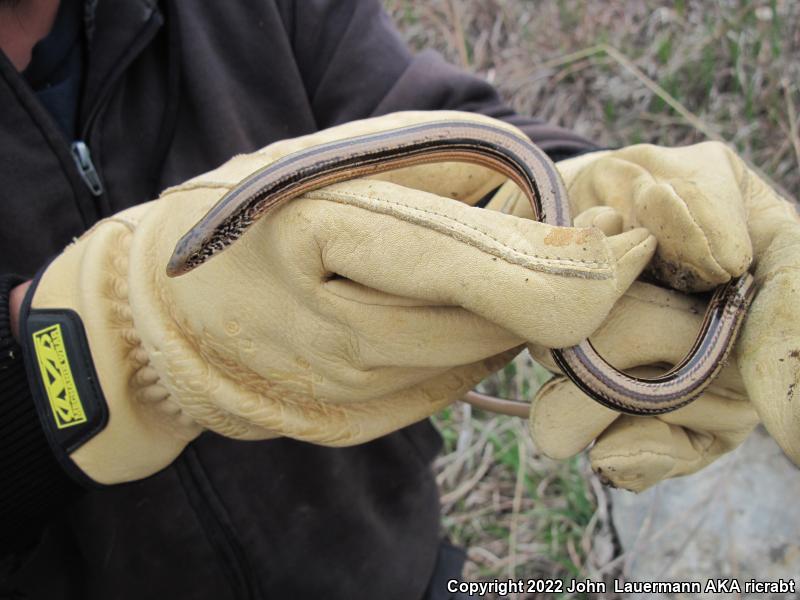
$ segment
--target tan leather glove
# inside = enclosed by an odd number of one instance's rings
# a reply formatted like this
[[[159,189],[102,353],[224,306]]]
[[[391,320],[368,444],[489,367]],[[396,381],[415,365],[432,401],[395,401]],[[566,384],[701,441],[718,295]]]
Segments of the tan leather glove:
[[[614,303],[652,257],[656,240],[641,228],[609,239],[598,231],[586,231],[581,244],[549,246],[550,226],[468,206],[503,180],[485,169],[451,164],[407,169],[384,178],[340,183],[295,200],[262,219],[228,249],[198,269],[171,280],[164,270],[177,240],[229,190],[254,171],[288,153],[317,144],[427,120],[448,119],[490,120],[460,113],[401,113],[342,126],[301,138],[279,142],[253,154],[236,157],[219,168],[166,191],[159,200],[130,209],[97,224],[48,266],[27,296],[30,307],[23,339],[27,341],[31,376],[40,383],[40,414],[53,444],[80,471],[99,483],[114,483],[144,477],[168,465],[202,429],[249,441],[282,435],[328,445],[357,444],[385,434],[430,415],[456,399],[493,370],[502,367],[525,339],[556,346],[574,344],[598,327]],[[465,202],[430,193],[439,190]]]
[[[568,186],[573,214],[581,213],[575,225],[596,225],[611,235],[633,226],[647,226],[660,241],[652,269],[673,287],[689,291],[708,290],[745,271],[753,259],[759,289],[727,370],[699,400],[681,410],[657,417],[623,417],[593,402],[560,376],[540,389],[531,412],[531,432],[544,452],[559,459],[575,454],[595,441],[589,455],[594,469],[613,485],[639,491],[665,478],[692,473],[739,445],[760,419],[793,461],[800,464],[800,402],[792,400],[800,371],[796,348],[800,347],[800,331],[795,314],[799,305],[800,225],[794,208],[782,199],[725,146],[714,142],[673,149],[644,145],[579,157],[558,164]],[[656,365],[672,365],[684,356],[696,334],[705,307],[689,297],[636,283],[591,340],[615,366],[652,373]],[[509,192],[504,202],[517,214],[524,215],[525,207]],[[554,368],[543,348],[532,348],[535,357]]]
[[[635,491],[641,491],[664,479],[693,473],[740,445],[758,422],[758,416],[748,397],[735,361],[731,361],[718,378],[697,400],[682,409],[655,417],[643,417],[622,415],[591,400],[567,379],[558,375],[544,385],[535,396],[530,418],[531,432],[539,448],[551,458],[563,459],[575,455],[594,442],[589,453],[592,468],[607,484]],[[605,323],[591,337],[592,343],[611,364],[634,375],[653,376],[682,359],[690,348],[700,326],[705,308],[704,303],[686,295],[636,281],[620,300]],[[530,347],[532,357],[553,372],[558,372],[548,351],[540,347]]]

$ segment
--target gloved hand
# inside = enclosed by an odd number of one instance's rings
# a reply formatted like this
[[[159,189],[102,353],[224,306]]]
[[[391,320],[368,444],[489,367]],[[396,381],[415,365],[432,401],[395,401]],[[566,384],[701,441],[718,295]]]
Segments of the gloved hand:
[[[676,411],[653,417],[623,415],[590,399],[567,379],[558,375],[544,385],[534,399],[530,417],[531,432],[539,448],[551,458],[564,459],[578,453],[594,441],[589,457],[593,470],[608,484],[635,491],[641,491],[664,479],[694,473],[742,443],[759,421],[753,405],[749,400],[736,361],[732,359],[706,391],[692,403]],[[702,321],[705,303],[680,293],[636,281],[614,307],[608,319],[591,337],[592,343],[611,364],[632,374],[646,377],[655,375],[681,360],[690,348]],[[548,350],[540,347],[530,347],[532,357],[553,372],[558,372]]]
[[[339,183],[296,199],[255,223],[247,233],[214,259],[182,277],[168,279],[164,270],[177,240],[228,191],[248,175],[284,155],[317,144],[433,119],[489,119],[458,113],[401,113],[342,126],[301,138],[279,142],[253,154],[236,157],[219,168],[164,192],[159,200],[124,211],[96,225],[50,264],[29,291],[22,339],[28,350],[29,373],[38,387],[40,415],[53,445],[63,452],[65,465],[99,483],[115,483],[144,477],[168,465],[203,428],[234,438],[254,440],[283,436],[329,445],[357,444],[385,434],[430,415],[456,399],[492,371],[502,366],[526,339],[550,346],[573,345],[599,326],[611,307],[653,255],[655,239],[641,228],[608,238],[593,229],[580,236],[581,244],[547,245],[554,227],[468,206],[503,180],[482,168],[447,164],[406,169],[383,178]],[[429,193],[438,190],[465,202]]]
[[[573,455],[595,441],[589,455],[592,465],[610,484],[639,492],[665,478],[692,473],[739,445],[760,419],[794,463],[800,464],[800,394],[794,391],[800,375],[800,327],[795,315],[800,299],[800,222],[794,207],[780,197],[724,145],[713,142],[672,149],[643,145],[578,157],[558,165],[568,187],[576,226],[596,225],[611,235],[635,226],[646,226],[660,240],[652,270],[673,287],[689,291],[708,290],[744,272],[754,259],[758,290],[727,368],[700,399],[675,412],[655,417],[622,416],[595,403],[561,376],[548,383],[538,392],[530,417],[531,431],[543,452],[558,459]],[[680,294],[636,283],[614,308],[606,323],[590,338],[603,355],[618,368],[653,374],[683,357],[697,333],[705,305]],[[517,214],[525,215],[525,208],[510,192],[503,201]],[[548,353],[540,347],[531,347],[534,356],[555,371]]]

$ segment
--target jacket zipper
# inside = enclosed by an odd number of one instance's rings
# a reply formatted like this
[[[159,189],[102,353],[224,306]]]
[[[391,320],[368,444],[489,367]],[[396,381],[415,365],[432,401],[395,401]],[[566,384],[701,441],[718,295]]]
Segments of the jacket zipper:
[[[229,582],[234,596],[241,600],[251,600],[257,596],[257,586],[253,574],[226,510],[216,493],[193,447],[190,445],[173,465],[178,474],[191,506],[198,518],[199,524],[208,539]],[[112,91],[116,77],[109,77],[92,104],[81,130],[81,138],[72,142],[70,151],[81,178],[92,195],[98,199],[104,192],[104,187],[87,142],[99,115],[103,110]]]
[[[93,162],[90,150],[83,140],[76,140],[71,145],[71,153],[77,167],[80,176],[86,186],[93,196],[98,197],[102,195],[104,191],[102,182]]]
[[[258,592],[253,574],[226,510],[217,496],[191,445],[174,464],[189,498],[192,507],[200,522],[200,526],[209,540],[231,585],[235,597],[244,600],[253,599]],[[88,144],[94,123],[105,107],[117,77],[111,76],[93,102],[87,117],[80,129],[80,138],[69,143],[69,152],[81,179],[92,196],[97,199],[104,194],[105,188]],[[55,128],[55,121],[47,114],[43,119],[50,117],[47,128]],[[101,204],[96,203],[94,208],[102,214]]]
[[[105,190],[99,172],[96,167],[88,143],[93,126],[101,112],[105,107],[113,89],[121,74],[129,64],[124,61],[117,65],[115,70],[109,75],[93,100],[84,122],[79,127],[79,139],[73,141],[70,145],[70,153],[82,180],[93,197],[98,198],[102,196]],[[150,41],[153,28],[149,21],[153,19],[151,14],[150,19],[145,23],[145,27],[128,51],[131,55],[135,55],[146,43]],[[103,207],[100,202],[96,202],[95,207],[101,217],[103,216]],[[157,9],[153,9],[154,14]]]

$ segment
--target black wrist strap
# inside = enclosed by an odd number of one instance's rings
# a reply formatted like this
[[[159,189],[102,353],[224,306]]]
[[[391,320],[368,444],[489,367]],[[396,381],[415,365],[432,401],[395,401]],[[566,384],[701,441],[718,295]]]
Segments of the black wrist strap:
[[[69,500],[81,490],[64,472],[55,458],[42,428],[31,394],[23,361],[22,349],[11,334],[9,312],[9,295],[12,288],[23,282],[23,278],[12,275],[1,275],[0,280],[0,559],[10,553],[19,553],[35,543],[44,525],[68,506]]]
[[[85,330],[80,316],[72,309],[32,309],[31,305],[43,270],[36,277],[28,290],[20,312],[20,339],[30,388],[45,435],[60,465],[80,485],[98,486],[70,459],[70,454],[104,429],[108,421],[108,408],[93,363]]]

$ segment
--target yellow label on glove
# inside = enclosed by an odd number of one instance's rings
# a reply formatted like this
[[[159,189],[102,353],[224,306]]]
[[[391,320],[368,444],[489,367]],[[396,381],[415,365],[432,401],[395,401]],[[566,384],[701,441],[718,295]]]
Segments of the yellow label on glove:
[[[56,324],[34,332],[32,336],[35,350],[42,378],[56,425],[59,430],[86,422],[87,418],[74,381],[62,334],[61,326]]]

